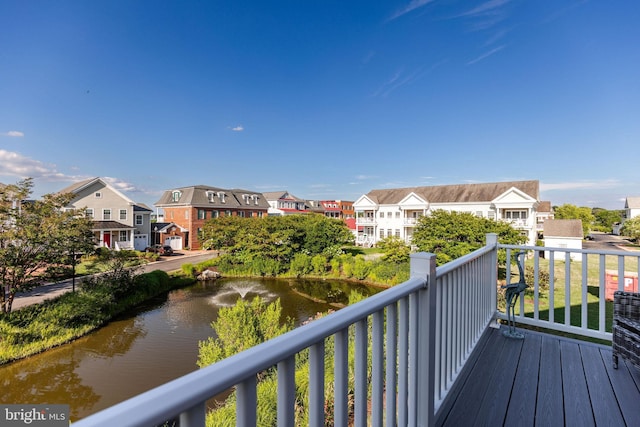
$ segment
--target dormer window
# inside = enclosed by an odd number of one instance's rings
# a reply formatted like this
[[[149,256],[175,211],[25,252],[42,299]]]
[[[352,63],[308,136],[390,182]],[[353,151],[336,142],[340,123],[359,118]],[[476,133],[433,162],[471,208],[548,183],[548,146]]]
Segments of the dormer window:
[[[259,197],[257,195],[253,195],[252,197],[254,200],[254,204],[257,205],[258,205],[259,199]]]
[[[207,191],[206,193],[208,201],[212,203],[216,201],[215,200],[216,193],[211,191]]]
[[[220,199],[221,204],[222,203],[225,203],[225,193],[223,192],[218,192],[217,195]]]
[[[172,202],[177,202],[179,201],[181,196],[181,192],[179,191],[173,191],[172,194]]]

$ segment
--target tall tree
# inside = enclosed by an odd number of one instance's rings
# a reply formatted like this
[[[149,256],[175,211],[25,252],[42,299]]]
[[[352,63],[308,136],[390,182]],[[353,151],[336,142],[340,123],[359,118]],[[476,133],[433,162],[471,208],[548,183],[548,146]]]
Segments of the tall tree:
[[[527,238],[509,224],[505,222],[479,217],[467,212],[449,212],[442,210],[436,210],[429,215],[421,218],[413,234],[412,243],[416,245],[420,251],[435,253],[437,262],[440,265],[467,254],[481,247],[485,244],[487,233],[496,233],[500,243],[509,244],[521,244],[526,242]]]
[[[0,307],[3,312],[10,312],[14,298],[16,293],[27,291],[41,283],[46,276],[44,273],[47,266],[60,261],[61,255],[64,251],[62,243],[68,231],[69,222],[73,214],[64,210],[74,196],[70,194],[47,194],[40,200],[26,200],[32,192],[33,184],[32,179],[27,179],[0,188],[0,288]],[[73,227],[78,231],[82,229]]]
[[[592,210],[595,220],[595,224],[601,228],[600,232],[601,231],[606,231],[611,232],[613,224],[616,223],[622,222],[624,214],[624,210],[610,210],[599,208],[595,208]]]

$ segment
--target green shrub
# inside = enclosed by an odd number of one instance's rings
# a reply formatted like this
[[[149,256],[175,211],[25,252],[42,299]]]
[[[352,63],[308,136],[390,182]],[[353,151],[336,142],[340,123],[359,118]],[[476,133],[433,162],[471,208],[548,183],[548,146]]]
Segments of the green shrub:
[[[313,269],[311,258],[310,256],[304,253],[297,253],[293,258],[290,265],[290,269],[293,274],[298,277],[310,273]]]
[[[316,255],[312,257],[311,262],[313,270],[313,273],[317,275],[323,275],[326,273],[327,263],[327,258],[323,255]]]
[[[371,266],[365,259],[363,255],[357,255],[354,262],[353,269],[353,276],[360,280],[366,279],[369,272]]]

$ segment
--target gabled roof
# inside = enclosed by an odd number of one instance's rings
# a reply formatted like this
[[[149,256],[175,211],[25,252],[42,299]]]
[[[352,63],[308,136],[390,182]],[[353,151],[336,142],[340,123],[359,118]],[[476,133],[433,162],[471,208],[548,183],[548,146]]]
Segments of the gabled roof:
[[[175,227],[179,229],[183,232],[188,231],[188,230],[178,225],[173,222],[155,222],[157,223],[152,223],[152,231],[161,233],[165,233],[169,231],[172,227]]]
[[[583,233],[582,220],[578,219],[550,219],[545,221],[543,227],[544,227],[543,232],[545,238],[554,237],[568,237],[583,238]]]
[[[468,184],[414,187],[390,189],[379,189],[370,191],[366,196],[373,201],[380,205],[391,205],[398,204],[412,192],[416,195],[430,203],[459,203],[490,202],[514,187],[537,201],[539,197],[539,181],[535,180],[530,181],[517,181],[475,184]]]
[[[70,185],[60,190],[60,193],[72,193],[76,194],[85,189],[96,183],[102,184],[103,186],[108,188],[115,193],[120,197],[127,202],[131,204],[136,204],[131,199],[122,193],[107,182],[99,177],[95,177],[80,181]]]
[[[640,197],[627,197],[626,199],[625,208],[628,209],[640,209]]]
[[[295,196],[287,191],[277,191],[273,192],[268,192],[262,193],[266,199],[270,201],[285,200],[292,200],[300,202],[304,202],[304,200]]]

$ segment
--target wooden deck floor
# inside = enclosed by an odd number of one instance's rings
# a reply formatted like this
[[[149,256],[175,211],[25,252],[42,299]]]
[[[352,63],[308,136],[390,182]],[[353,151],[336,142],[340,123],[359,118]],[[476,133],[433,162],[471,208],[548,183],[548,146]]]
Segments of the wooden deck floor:
[[[524,340],[507,339],[496,329],[491,328],[459,393],[448,404],[439,418],[438,425],[447,426],[581,426],[640,426],[640,371],[632,366],[627,366],[621,359],[617,370],[613,369],[611,351],[609,347],[527,331]]]

